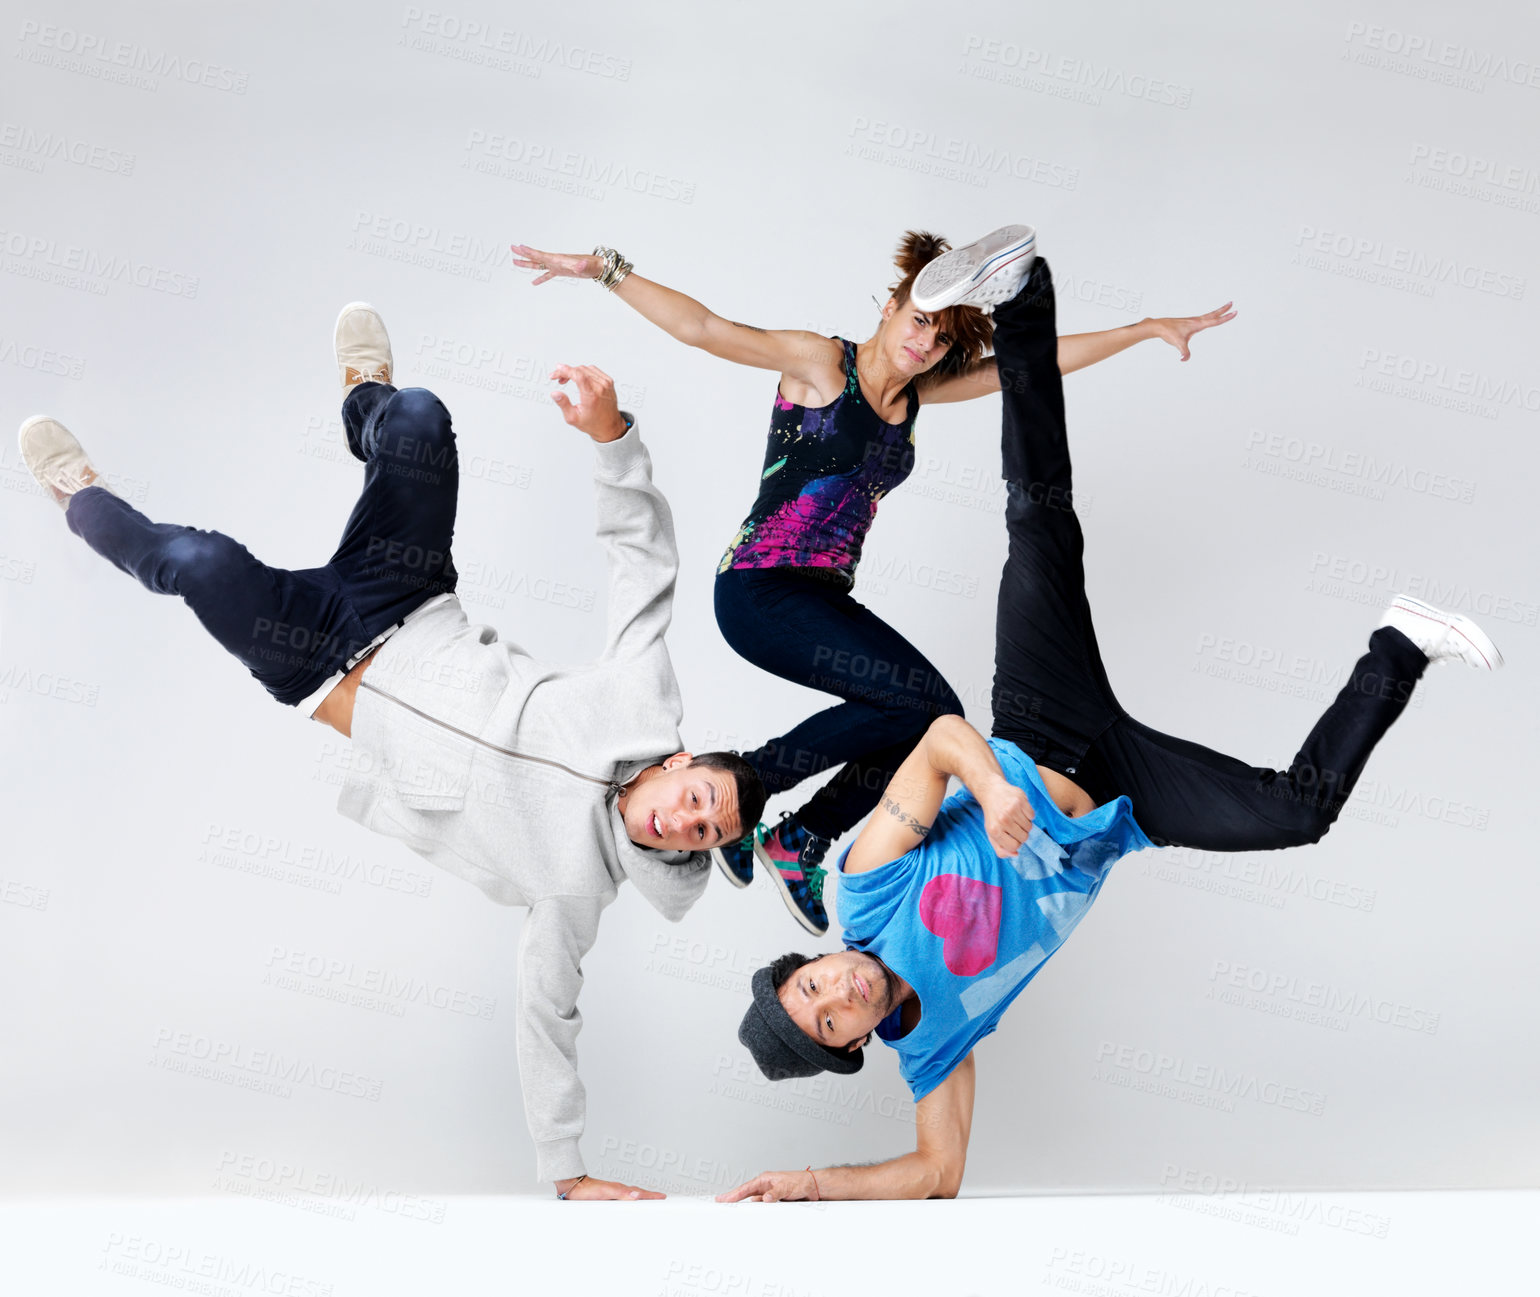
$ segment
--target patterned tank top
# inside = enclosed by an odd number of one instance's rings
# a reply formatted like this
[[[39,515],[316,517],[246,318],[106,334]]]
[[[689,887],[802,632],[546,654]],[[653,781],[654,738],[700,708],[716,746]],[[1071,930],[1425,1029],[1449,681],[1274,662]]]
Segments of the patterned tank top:
[[[717,569],[795,567],[827,570],[852,585],[865,537],[882,497],[905,480],[913,468],[914,427],[920,404],[913,382],[903,391],[908,404],[902,424],[884,422],[862,394],[856,370],[856,343],[836,338],[842,344],[846,386],[833,403],[817,409],[786,402],[777,389],[759,493],[749,515],[729,545]]]

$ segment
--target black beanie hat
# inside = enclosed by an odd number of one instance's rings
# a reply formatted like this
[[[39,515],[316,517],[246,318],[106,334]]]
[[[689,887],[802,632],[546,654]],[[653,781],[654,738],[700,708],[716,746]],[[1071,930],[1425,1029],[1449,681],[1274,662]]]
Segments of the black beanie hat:
[[[864,1062],[864,1050],[849,1051],[829,1049],[804,1033],[792,1019],[780,1001],[768,965],[756,971],[752,979],[753,1001],[740,1024],[738,1039],[748,1050],[764,1076],[771,1081],[813,1076],[824,1071],[847,1075],[860,1071]]]

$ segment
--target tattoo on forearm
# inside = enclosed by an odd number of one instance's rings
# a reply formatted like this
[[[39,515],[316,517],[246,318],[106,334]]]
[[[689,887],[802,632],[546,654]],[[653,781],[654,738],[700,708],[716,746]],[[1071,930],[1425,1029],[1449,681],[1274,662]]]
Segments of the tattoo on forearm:
[[[736,327],[742,328],[761,333],[767,333],[765,329],[741,322],[733,321],[728,321]]]
[[[919,837],[923,837],[929,831],[930,825],[923,823],[918,819],[904,811],[902,807],[890,798],[884,795],[882,799],[882,806],[885,811],[899,820]]]

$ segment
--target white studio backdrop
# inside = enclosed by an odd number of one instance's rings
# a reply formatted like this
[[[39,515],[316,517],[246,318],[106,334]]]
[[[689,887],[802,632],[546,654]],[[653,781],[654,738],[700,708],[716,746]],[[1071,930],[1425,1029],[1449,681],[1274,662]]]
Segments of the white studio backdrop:
[[[1113,686],[1138,719],[1257,762],[1286,765],[1399,589],[1476,615],[1508,657],[1503,674],[1436,670],[1377,754],[1340,823],[1318,847],[1248,856],[1153,851],[1120,862],[1092,915],[982,1047],[968,1193],[1281,1187],[1512,1187],[1536,1183],[1536,871],[1527,828],[1536,754],[1536,237],[1540,232],[1540,27],[1529,5],[924,5],[365,5],[7,4],[0,36],[0,374],[8,427],[41,410],[63,419],[151,517],[223,530],[281,567],[325,562],[361,480],[341,441],[329,329],[343,302],[370,299],[391,327],[401,383],[431,386],[454,412],[464,476],[456,551],[468,611],[539,654],[581,660],[601,645],[606,571],[593,539],[588,445],[547,406],[551,364],[593,362],[617,377],[675,508],[682,559],[672,640],[691,746],[753,746],[828,702],[743,664],[719,638],[710,607],[715,562],[752,501],[775,380],[683,348],[587,283],[529,288],[506,245],[585,251],[600,241],[734,320],[868,337],[906,227],[966,240],[1006,221],[1032,222],[1056,273],[1065,333],[1238,303],[1235,323],[1197,337],[1189,365],[1155,341],[1066,380],[1092,605]],[[333,811],[347,741],[271,703],[175,600],[154,598],[89,552],[32,484],[7,433],[0,445],[0,1144],[3,1193],[262,1193],[338,1177],[387,1189],[429,1214],[442,1195],[536,1190],[514,1051],[518,911],[505,909]],[[911,1107],[888,1050],[846,1083],[760,1084],[734,1037],[752,968],[785,949],[811,949],[764,880],[740,894],[718,880],[677,927],[623,893],[585,965],[583,1056],[591,1171],[684,1193],[713,1193],[762,1168],[891,1157],[912,1141]],[[924,411],[914,476],[881,507],[857,591],[938,663],[987,730],[996,580],[1004,551],[996,400]],[[268,1089],[209,1056],[296,1060],[302,1080]]]

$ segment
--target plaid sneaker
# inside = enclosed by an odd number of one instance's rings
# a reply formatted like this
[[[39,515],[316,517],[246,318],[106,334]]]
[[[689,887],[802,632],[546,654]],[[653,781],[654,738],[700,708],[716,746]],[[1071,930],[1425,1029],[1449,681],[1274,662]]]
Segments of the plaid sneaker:
[[[738,888],[747,887],[752,880],[754,869],[754,846],[757,833],[766,832],[763,825],[759,825],[739,841],[714,848],[710,852],[712,858],[729,883]]]
[[[755,834],[754,853],[779,886],[786,905],[798,922],[810,933],[819,937],[828,931],[829,922],[822,899],[825,870],[820,866],[831,844],[831,840],[811,834],[788,812],[774,829],[759,828]]]

